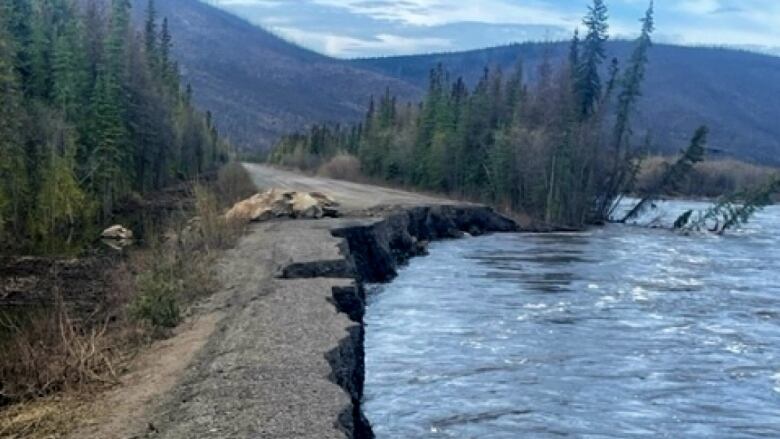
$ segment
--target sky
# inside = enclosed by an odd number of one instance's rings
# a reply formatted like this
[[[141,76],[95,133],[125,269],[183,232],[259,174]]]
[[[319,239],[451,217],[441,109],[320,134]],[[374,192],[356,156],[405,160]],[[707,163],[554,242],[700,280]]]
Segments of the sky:
[[[591,0],[229,0],[204,0],[238,15],[300,45],[334,57],[350,58],[467,50],[516,42],[568,39],[581,22]],[[780,0],[656,0],[656,41],[675,44],[737,47],[780,55]],[[634,38],[640,27],[639,20],[648,6],[649,0],[606,0],[610,13],[610,33],[613,38]]]

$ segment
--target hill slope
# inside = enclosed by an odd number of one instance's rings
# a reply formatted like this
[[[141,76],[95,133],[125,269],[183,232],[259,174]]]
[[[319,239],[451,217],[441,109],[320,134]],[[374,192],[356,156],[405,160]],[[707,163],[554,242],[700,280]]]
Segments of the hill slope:
[[[211,110],[221,131],[244,151],[265,151],[281,136],[315,122],[349,122],[362,118],[369,96],[382,93],[387,86],[402,100],[418,100],[426,86],[429,70],[441,61],[453,73],[474,82],[486,65],[497,65],[509,70],[521,56],[531,73],[548,49],[553,56],[562,56],[567,51],[567,43],[528,43],[466,52],[344,61],[335,59],[298,47],[231,14],[196,0],[166,0],[157,2],[160,16],[169,17],[174,40],[174,52],[181,65],[184,78],[194,86],[196,102],[204,109]],[[710,147],[742,159],[780,165],[780,68],[780,58],[739,51],[659,45],[652,49],[644,95],[636,125],[638,135],[649,129],[659,151],[673,152],[684,146],[697,125],[706,124],[712,129]],[[631,50],[631,43],[614,42],[609,45],[613,55],[624,59]],[[142,17],[147,0],[133,0],[136,17]]]
[[[192,83],[196,103],[204,109],[212,111],[220,131],[243,151],[260,151],[268,149],[280,134],[300,129],[309,123],[324,121],[352,121],[362,117],[370,95],[382,93],[387,86],[401,97],[414,98],[421,93],[416,87],[402,81],[309,51],[289,43],[235,16],[196,0],[166,0],[156,2],[159,16],[168,18],[174,39],[174,54],[180,64],[185,83]],[[147,0],[133,0],[133,9],[137,20],[142,20]]]
[[[647,77],[637,122],[637,133],[649,129],[658,149],[663,152],[674,152],[685,145],[698,124],[706,124],[711,128],[710,147],[733,156],[758,162],[780,165],[780,98],[780,58],[733,50],[656,45],[651,51]],[[482,73],[484,66],[491,65],[511,69],[521,57],[528,71],[533,72],[548,49],[553,57],[560,58],[568,48],[567,43],[528,43],[466,52],[354,60],[355,65],[399,78],[421,86],[427,82],[429,69],[442,62],[454,76],[461,76],[473,83]],[[612,42],[609,47],[612,56],[625,60],[631,49],[631,44],[624,42]]]

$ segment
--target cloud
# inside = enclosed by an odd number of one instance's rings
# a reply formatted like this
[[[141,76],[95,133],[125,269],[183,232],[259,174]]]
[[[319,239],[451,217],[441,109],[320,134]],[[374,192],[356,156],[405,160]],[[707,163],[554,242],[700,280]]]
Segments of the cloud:
[[[521,41],[567,38],[576,27],[580,27],[587,0],[268,0],[203,0],[230,10],[307,47],[334,56],[345,57],[404,54],[445,50],[464,50]],[[680,44],[732,45],[769,48],[780,47],[780,0],[656,0],[657,39]],[[606,0],[610,10],[610,33],[615,38],[634,38],[640,27],[638,22],[650,0]]]
[[[722,8],[720,0],[683,0],[677,2],[675,8],[680,11],[685,13],[699,15],[710,14]]]
[[[325,53],[339,57],[357,57],[366,53],[401,54],[452,49],[453,41],[443,38],[430,38],[422,37],[418,38],[389,34],[379,34],[372,38],[364,39],[346,36],[337,34],[305,31],[300,29],[278,26],[272,30],[299,44],[310,47],[315,45],[320,46]]]
[[[208,3],[216,6],[230,8],[228,7],[241,6],[266,7],[274,7],[289,6],[289,2],[282,0],[204,0],[205,3]]]
[[[553,26],[571,26],[579,22],[579,17],[575,15],[562,14],[560,9],[545,2],[534,1],[490,0],[473,1],[455,0],[403,0],[399,1],[331,0],[311,0],[317,4],[345,9],[354,14],[364,15],[376,19],[401,23],[412,26],[434,26],[458,22],[479,22],[491,24],[521,23],[526,24],[543,24]]]

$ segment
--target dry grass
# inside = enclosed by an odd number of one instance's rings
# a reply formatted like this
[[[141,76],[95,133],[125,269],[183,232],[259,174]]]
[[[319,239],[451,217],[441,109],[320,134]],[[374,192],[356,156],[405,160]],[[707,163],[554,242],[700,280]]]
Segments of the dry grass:
[[[71,319],[66,306],[58,299],[52,310],[45,310],[25,323],[5,315],[0,321],[6,331],[11,335],[3,346],[3,351],[7,353],[0,358],[0,382],[2,386],[1,395],[5,400],[16,401],[45,396],[60,391],[79,391],[94,384],[110,384],[115,382],[116,374],[114,366],[117,354],[113,348],[113,342],[107,334],[108,325],[104,324],[94,327],[86,327]]]
[[[61,438],[73,431],[74,426],[80,423],[87,423],[96,415],[94,406],[90,395],[79,395],[69,394],[59,396],[42,398],[17,404],[6,408],[0,415],[0,437],[11,439],[46,439]]]

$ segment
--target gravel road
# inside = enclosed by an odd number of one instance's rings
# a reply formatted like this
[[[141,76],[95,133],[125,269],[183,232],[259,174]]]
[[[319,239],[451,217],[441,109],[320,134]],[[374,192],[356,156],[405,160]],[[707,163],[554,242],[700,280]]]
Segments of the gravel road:
[[[280,188],[298,191],[316,191],[324,193],[334,198],[347,210],[361,210],[373,208],[382,205],[415,205],[452,203],[451,200],[382,187],[318,177],[311,177],[262,165],[248,163],[244,165],[249,172],[258,188]]]
[[[343,342],[358,333],[360,325],[337,311],[333,303],[333,288],[351,285],[354,280],[326,278],[285,280],[274,277],[281,267],[291,264],[324,261],[343,261],[342,239],[332,236],[331,230],[359,223],[372,223],[380,219],[352,217],[314,221],[276,221],[254,225],[236,248],[226,254],[220,266],[224,287],[220,312],[224,315],[177,385],[148,416],[148,438],[272,438],[321,439],[350,437],[338,419],[351,416],[352,401],[349,394],[335,382],[334,370],[353,353],[343,351],[345,346],[356,344]],[[338,201],[346,212],[356,212],[384,205],[406,206],[440,204],[447,200],[385,188],[328,179],[309,177],[260,165],[245,164],[259,189],[282,188],[293,190],[323,192]]]

